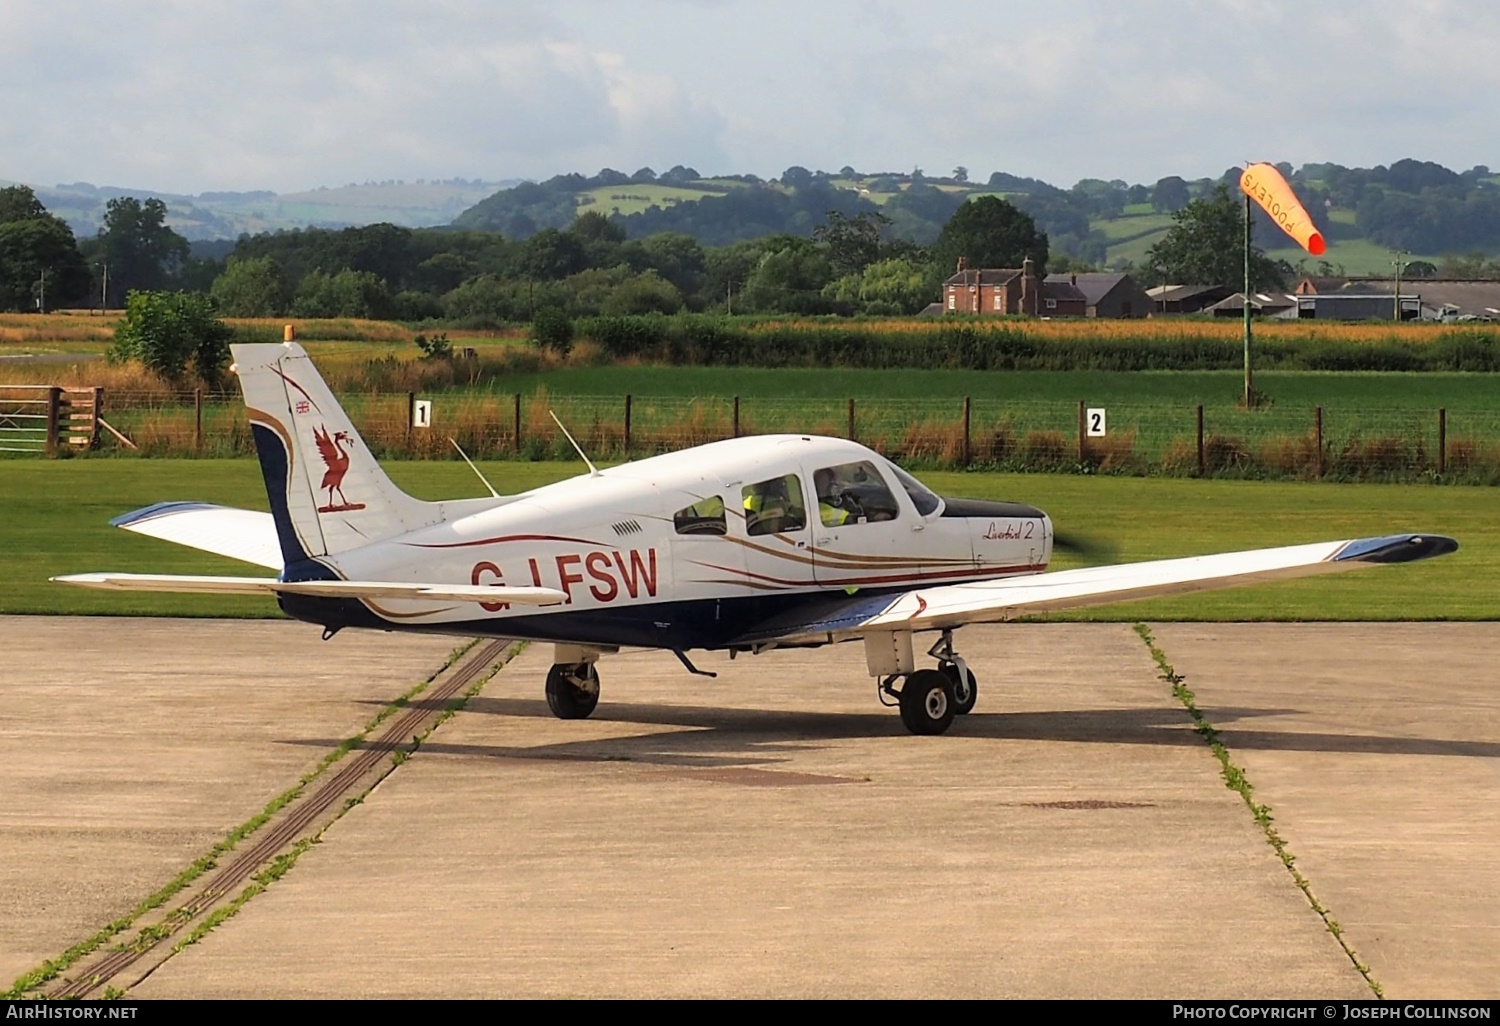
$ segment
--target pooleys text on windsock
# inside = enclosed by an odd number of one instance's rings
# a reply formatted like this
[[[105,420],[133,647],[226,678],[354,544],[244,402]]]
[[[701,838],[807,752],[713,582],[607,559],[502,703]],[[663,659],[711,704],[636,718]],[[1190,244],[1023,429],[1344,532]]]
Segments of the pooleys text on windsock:
[[[1275,167],[1266,163],[1256,163],[1247,167],[1241,176],[1240,185],[1243,192],[1260,205],[1277,225],[1313,256],[1322,256],[1326,251],[1325,240],[1287,182]]]

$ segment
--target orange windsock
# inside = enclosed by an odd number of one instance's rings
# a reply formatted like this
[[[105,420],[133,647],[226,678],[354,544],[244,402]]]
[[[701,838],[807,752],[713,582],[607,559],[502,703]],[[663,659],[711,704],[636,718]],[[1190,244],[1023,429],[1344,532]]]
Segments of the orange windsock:
[[[1243,192],[1258,203],[1276,224],[1313,256],[1322,256],[1326,251],[1326,242],[1284,178],[1274,166],[1266,163],[1256,163],[1246,168],[1240,179],[1240,186]]]

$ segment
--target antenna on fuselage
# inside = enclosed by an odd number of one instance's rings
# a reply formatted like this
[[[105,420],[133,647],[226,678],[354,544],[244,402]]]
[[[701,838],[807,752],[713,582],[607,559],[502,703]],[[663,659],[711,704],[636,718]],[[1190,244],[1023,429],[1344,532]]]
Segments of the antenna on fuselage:
[[[492,497],[500,498],[500,495],[459,445],[454,438],[450,436],[450,441],[468,465],[474,472],[489,491]]]
[[[582,459],[589,468],[591,477],[597,477],[599,472],[567,429],[553,411],[549,410],[549,414]]]

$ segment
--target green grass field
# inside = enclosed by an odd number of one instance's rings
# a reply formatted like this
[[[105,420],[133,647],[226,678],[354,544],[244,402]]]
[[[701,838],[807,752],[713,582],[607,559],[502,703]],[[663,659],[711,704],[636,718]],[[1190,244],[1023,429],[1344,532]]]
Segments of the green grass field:
[[[1091,227],[1102,232],[1112,245],[1140,237],[1148,233],[1162,233],[1173,225],[1172,215],[1149,213],[1101,220],[1094,222]]]
[[[932,369],[855,369],[716,367],[628,365],[600,367],[574,367],[508,377],[494,385],[493,392],[530,394],[542,388],[551,395],[725,397],[801,399],[927,399],[957,402],[963,397],[1014,402],[1090,402],[1130,405],[1234,405],[1242,393],[1243,377],[1240,371],[1109,372],[1105,371],[991,371]],[[1266,372],[1256,374],[1256,385],[1280,406],[1379,409],[1449,409],[1488,410],[1500,407],[1500,375],[1452,373]]]
[[[603,186],[580,193],[577,198],[580,212],[594,210],[606,215],[614,213],[629,215],[643,212],[653,206],[664,208],[683,202],[694,202],[706,198],[726,195],[728,191],[710,191],[650,183],[629,182],[621,185]]]
[[[1165,237],[1168,228],[1162,228],[1130,237],[1120,242],[1107,246],[1105,266],[1117,267],[1128,263],[1136,267],[1144,266],[1147,260],[1147,253],[1150,248]],[[1153,281],[1141,283],[1143,288],[1148,288],[1161,283]]]
[[[1460,539],[1460,553],[1420,565],[1378,568],[1324,578],[1083,611],[1071,618],[1110,620],[1500,619],[1500,524],[1495,493],[1490,489],[985,474],[924,473],[929,485],[946,495],[1023,500],[1048,510],[1061,532],[1085,535],[1114,549],[1122,562],[1413,530],[1442,532]],[[267,600],[99,592],[48,583],[52,575],[96,571],[255,575],[256,568],[111,528],[110,517],[164,499],[192,499],[266,509],[257,463],[253,460],[0,462],[0,564],[5,567],[0,613],[232,616],[277,616]],[[460,462],[389,463],[392,479],[419,497],[434,499],[482,494],[477,482]],[[578,464],[505,462],[482,465],[487,476],[503,492],[519,491],[575,474]]]
[[[1313,258],[1282,235],[1275,238],[1256,238],[1260,246],[1273,245],[1266,252],[1272,259],[1284,259],[1295,266],[1301,262],[1304,266],[1315,267],[1318,261],[1326,261],[1337,268],[1342,266],[1343,274],[1376,276],[1390,278],[1394,272],[1392,250],[1365,238],[1330,241],[1324,256]],[[1402,256],[1405,262],[1423,260],[1440,266],[1444,259],[1440,254],[1414,254]],[[1420,283],[1413,283],[1412,291],[1420,291]],[[1403,279],[1403,293],[1407,284]],[[1287,282],[1291,287],[1296,282]]]

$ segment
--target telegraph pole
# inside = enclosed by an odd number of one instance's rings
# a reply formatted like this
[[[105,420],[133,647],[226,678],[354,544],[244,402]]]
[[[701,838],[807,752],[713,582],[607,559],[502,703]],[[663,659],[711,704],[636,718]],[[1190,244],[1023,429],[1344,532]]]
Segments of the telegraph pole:
[[[1392,262],[1395,269],[1395,292],[1393,318],[1398,324],[1401,320],[1401,306],[1400,295],[1401,273],[1403,263],[1401,258],[1407,251],[1393,251],[1394,258]]]
[[[38,313],[46,314],[45,297],[45,290],[47,269],[43,268],[41,271],[39,293],[37,301]]]

